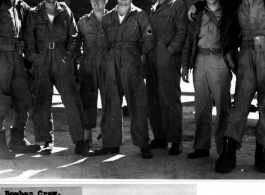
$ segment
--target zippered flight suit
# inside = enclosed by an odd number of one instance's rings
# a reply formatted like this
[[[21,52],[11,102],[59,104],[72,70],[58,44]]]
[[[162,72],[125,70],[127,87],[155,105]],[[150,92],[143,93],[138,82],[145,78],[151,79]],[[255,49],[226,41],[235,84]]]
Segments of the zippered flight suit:
[[[155,43],[150,20],[147,14],[132,4],[130,9],[123,20],[121,24],[118,16],[117,7],[104,16],[102,22],[103,28],[107,35],[110,47],[106,56],[105,82],[104,99],[105,102],[103,110],[103,114],[101,124],[102,138],[104,147],[119,147],[122,143],[122,121],[121,108],[123,96],[125,96],[128,106],[130,117],[130,122],[132,141],[135,146],[144,147],[148,146],[148,128],[147,105],[147,99],[146,88],[143,77],[140,70],[140,66],[143,66],[141,59],[141,55],[147,53],[153,48]]]
[[[84,135],[83,121],[84,113],[75,78],[74,65],[72,57],[75,54],[66,50],[66,43],[77,36],[77,27],[72,13],[65,3],[61,3],[56,2],[55,13],[53,24],[50,21],[46,11],[44,2],[41,2],[39,5],[31,10],[27,19],[26,28],[24,35],[26,44],[25,55],[28,60],[33,62],[32,72],[33,76],[33,82],[34,104],[32,117],[33,121],[33,126],[35,134],[35,138],[37,142],[50,141],[54,139],[54,129],[53,120],[51,112],[53,89],[54,84],[61,96],[66,112],[67,120],[72,141],[76,142],[83,139]]]

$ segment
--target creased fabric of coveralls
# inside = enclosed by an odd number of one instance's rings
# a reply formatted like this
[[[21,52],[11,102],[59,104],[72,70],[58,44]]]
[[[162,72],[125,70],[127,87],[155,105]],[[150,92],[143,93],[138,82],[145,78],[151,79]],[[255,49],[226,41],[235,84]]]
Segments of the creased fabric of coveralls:
[[[23,130],[27,124],[28,114],[28,110],[33,106],[33,100],[28,79],[25,71],[24,62],[22,55],[23,45],[22,33],[26,16],[30,8],[27,4],[21,1],[15,0],[13,6],[10,1],[6,0],[4,5],[0,9],[0,129],[2,129],[5,118],[9,112],[11,104],[12,103],[14,107],[15,115],[14,117],[13,128],[17,128],[19,130]],[[16,47],[16,49],[12,51],[7,51],[4,47],[7,46]]]
[[[123,94],[125,96],[128,106],[130,117],[130,122],[132,141],[135,146],[144,147],[148,145],[148,128],[147,105],[146,101],[147,97],[145,85],[140,69],[142,65],[141,58],[141,54],[144,54],[150,51],[154,46],[154,37],[152,33],[151,24],[150,20],[147,14],[132,4],[131,8],[124,18],[122,23],[120,24],[118,16],[117,7],[104,16],[102,24],[103,28],[107,35],[110,46],[109,50],[106,56],[105,85],[104,98],[105,102],[101,125],[103,144],[104,147],[116,147],[122,145],[122,120],[121,109]]]
[[[26,44],[25,53],[26,56],[29,61],[33,61],[33,67],[32,71],[34,79],[33,82],[33,92],[35,97],[34,101],[33,116],[33,124],[36,142],[49,141],[54,139],[53,136],[54,129],[51,111],[53,90],[53,85],[55,85],[61,96],[66,112],[70,135],[73,142],[82,140],[84,135],[82,122],[84,113],[81,101],[75,80],[74,66],[73,61],[66,49],[67,41],[77,36],[77,27],[72,13],[68,7],[63,3],[56,2],[56,10],[53,24],[50,23],[43,1],[39,5],[31,10],[27,19],[24,36]],[[49,49],[49,42],[54,42],[54,49]],[[50,44],[50,48],[52,48],[52,44]]]
[[[158,4],[157,2],[151,9],[151,20],[156,41],[156,47],[148,54],[146,66],[146,80],[148,103],[148,111],[150,123],[155,139],[164,138],[166,137],[167,141],[173,143],[180,143],[182,140],[182,118],[183,120],[182,111],[181,96],[180,81],[181,75],[180,71],[181,67],[181,61],[182,51],[187,34],[188,19],[187,18],[187,10],[184,1],[180,0],[167,0],[157,8]]]
[[[211,148],[212,115],[212,110],[213,106],[212,104],[214,98],[216,107],[217,112],[216,121],[215,142],[216,140],[217,153],[221,155],[222,149],[222,138],[224,134],[229,115],[231,105],[230,88],[232,75],[225,62],[222,55],[212,55],[198,54],[195,60],[193,74],[193,78],[195,93],[195,114],[196,128],[194,144],[194,149],[207,149]],[[220,20],[222,16],[222,7],[221,7],[213,13],[209,8],[205,7],[202,16],[200,30],[198,37],[198,42],[197,46],[201,48],[220,48],[220,30],[210,20],[206,13],[207,9],[214,14],[217,19]]]
[[[85,115],[85,129],[91,129],[96,127],[97,115],[97,110],[98,90],[99,88],[101,95],[102,105],[104,105],[103,93],[104,81],[105,58],[107,46],[107,36],[103,30],[102,25],[97,20],[93,12],[84,16],[80,19],[77,25],[78,27],[78,36],[79,40],[83,43],[83,52],[79,70],[79,74],[80,94],[84,109]],[[107,13],[107,10],[104,12]]]
[[[241,48],[240,52],[236,84],[234,105],[231,110],[229,121],[225,135],[234,139],[239,143],[239,149],[241,146],[248,115],[252,99],[257,91],[257,96],[259,112],[259,119],[256,125],[255,129],[255,133],[257,141],[265,147],[265,51],[256,51],[249,47],[250,48]],[[242,30],[254,30],[263,29],[263,33],[258,33],[255,35],[261,35],[265,36],[265,15],[264,0],[242,0],[240,7],[238,11],[238,19],[240,26]],[[243,36],[243,40],[253,40],[253,37]]]

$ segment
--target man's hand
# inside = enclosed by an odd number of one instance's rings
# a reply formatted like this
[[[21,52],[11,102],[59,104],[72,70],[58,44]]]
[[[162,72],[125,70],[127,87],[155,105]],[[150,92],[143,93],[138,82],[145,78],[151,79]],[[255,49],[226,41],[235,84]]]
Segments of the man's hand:
[[[197,11],[195,6],[193,5],[192,5],[189,10],[188,13],[188,19],[193,22],[194,22],[194,16],[196,12]]]
[[[189,83],[189,72],[187,67],[186,66],[182,68],[182,72],[181,75],[182,73],[182,78],[184,82]]]
[[[28,80],[35,80],[32,73],[32,70],[26,70],[26,75],[27,73]]]
[[[231,68],[232,71],[236,76],[237,72],[237,67],[238,61],[237,56],[237,52],[230,51],[227,55],[226,53],[226,58],[228,63]]]
[[[67,45],[67,50],[70,51],[74,50],[76,47],[76,41],[73,39],[69,41]]]

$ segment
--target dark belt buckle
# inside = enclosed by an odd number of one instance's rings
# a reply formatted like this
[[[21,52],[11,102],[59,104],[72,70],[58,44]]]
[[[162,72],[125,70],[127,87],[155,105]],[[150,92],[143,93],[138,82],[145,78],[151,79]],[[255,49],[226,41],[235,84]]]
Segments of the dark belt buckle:
[[[253,37],[254,43],[254,50],[257,51],[264,51],[265,43],[265,36],[259,35],[260,36],[255,36]]]
[[[254,45],[261,45],[265,44],[265,37],[263,36],[254,36]]]
[[[49,48],[50,50],[54,49],[55,43],[53,42],[49,42]]]
[[[209,51],[210,55],[214,55],[213,50],[214,49],[210,49]]]

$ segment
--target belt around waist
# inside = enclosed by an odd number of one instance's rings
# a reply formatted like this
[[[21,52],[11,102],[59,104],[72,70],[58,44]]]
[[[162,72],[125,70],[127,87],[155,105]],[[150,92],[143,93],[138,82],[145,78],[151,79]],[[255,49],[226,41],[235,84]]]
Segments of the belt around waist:
[[[19,54],[21,54],[24,49],[24,42],[22,41],[20,41],[15,44],[0,44],[0,51],[18,51]]]
[[[64,42],[46,42],[42,43],[38,43],[36,44],[37,50],[47,49],[52,50],[56,48],[63,47],[65,48],[66,47],[66,43]]]
[[[201,48],[199,47],[197,48],[198,54],[213,55],[223,55],[223,51],[222,48]]]
[[[253,36],[255,37],[251,40],[243,40],[241,43],[240,49],[241,48],[248,48],[258,51],[264,51],[265,49],[265,36]]]
[[[114,48],[130,47],[134,47],[138,48],[139,47],[139,43],[141,42],[137,41],[131,42],[119,41],[115,41],[117,42],[112,42],[111,47]]]
[[[245,30],[242,30],[241,33],[242,36],[248,38],[252,39],[254,36],[263,35],[265,36],[265,29],[249,29]]]

